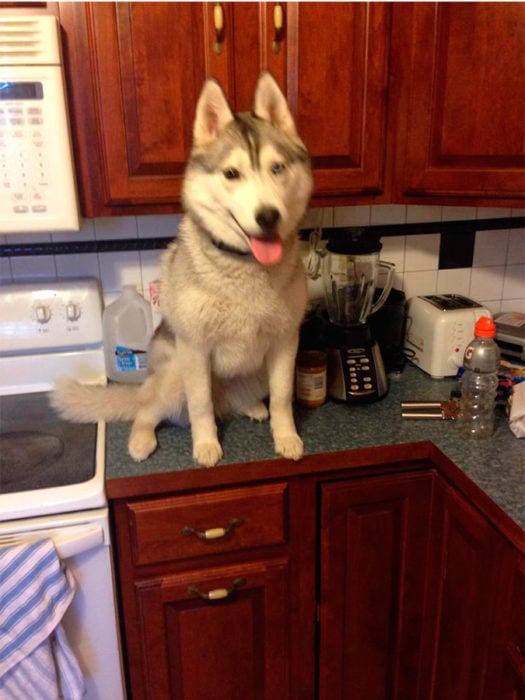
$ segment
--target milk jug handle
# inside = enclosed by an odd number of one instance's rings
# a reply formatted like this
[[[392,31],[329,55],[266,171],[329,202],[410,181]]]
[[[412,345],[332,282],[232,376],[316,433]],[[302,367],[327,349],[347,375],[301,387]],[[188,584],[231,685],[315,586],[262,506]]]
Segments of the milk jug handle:
[[[375,303],[371,308],[369,313],[372,314],[379,310],[382,306],[386,300],[393,286],[395,266],[393,263],[383,261],[379,261],[378,266],[387,272],[386,280],[384,286],[383,290],[381,294]]]

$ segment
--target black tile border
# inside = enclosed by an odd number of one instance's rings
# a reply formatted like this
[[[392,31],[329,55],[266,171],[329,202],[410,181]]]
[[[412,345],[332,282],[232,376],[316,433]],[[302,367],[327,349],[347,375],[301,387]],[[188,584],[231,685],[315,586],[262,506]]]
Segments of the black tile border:
[[[161,250],[167,247],[174,237],[155,237],[151,238],[142,238],[32,243],[12,243],[0,245],[0,258],[54,255],[99,253],[150,250]],[[452,234],[456,237],[465,235],[472,238],[473,232],[484,230],[513,229],[525,227],[525,217],[518,216],[487,219],[427,222],[353,227],[323,227],[324,232],[333,232],[339,229],[358,228],[373,231],[381,237],[427,234],[431,233]],[[301,238],[307,240],[311,232],[316,229],[310,228],[301,230]]]
[[[440,237],[439,260],[438,269],[448,269],[471,268],[473,263],[475,240],[477,232],[473,229],[467,232],[463,231],[449,231],[441,232]]]

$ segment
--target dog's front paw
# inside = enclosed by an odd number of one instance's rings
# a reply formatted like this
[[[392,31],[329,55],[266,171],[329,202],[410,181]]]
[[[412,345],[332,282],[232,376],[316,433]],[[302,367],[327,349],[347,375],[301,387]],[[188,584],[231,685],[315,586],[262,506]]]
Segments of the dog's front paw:
[[[133,430],[128,442],[128,451],[131,457],[136,461],[143,461],[153,453],[157,446],[157,439],[154,431],[145,429],[140,429],[136,430]]]
[[[289,435],[274,436],[275,451],[279,454],[288,459],[297,460],[301,459],[304,453],[304,447],[301,438],[296,434],[291,434]]]
[[[193,455],[194,460],[200,465],[206,467],[213,467],[219,462],[223,455],[222,449],[218,441],[211,441],[209,442],[202,442],[195,445],[194,444]]]

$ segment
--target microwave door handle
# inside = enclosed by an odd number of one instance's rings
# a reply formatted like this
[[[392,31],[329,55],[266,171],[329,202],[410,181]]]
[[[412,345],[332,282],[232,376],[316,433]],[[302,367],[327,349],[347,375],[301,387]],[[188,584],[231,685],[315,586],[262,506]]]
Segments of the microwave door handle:
[[[104,529],[100,526],[92,525],[80,529],[76,529],[74,533],[67,533],[67,530],[62,534],[58,533],[52,538],[59,557],[64,559],[78,555],[104,544]]]

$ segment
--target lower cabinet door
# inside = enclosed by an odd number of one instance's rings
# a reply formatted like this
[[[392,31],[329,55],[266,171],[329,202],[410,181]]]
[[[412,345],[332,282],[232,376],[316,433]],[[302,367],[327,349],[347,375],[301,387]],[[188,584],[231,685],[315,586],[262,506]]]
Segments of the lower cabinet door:
[[[425,595],[430,510],[433,475],[429,473],[418,473],[324,483],[321,488],[321,511],[319,635],[319,700],[376,700],[387,698],[416,699],[419,680],[422,623]]]
[[[141,650],[139,667],[130,658],[130,673],[133,697],[163,700],[284,700],[289,698],[288,637],[288,564],[286,559],[262,561],[157,577],[135,582],[141,634]]]

